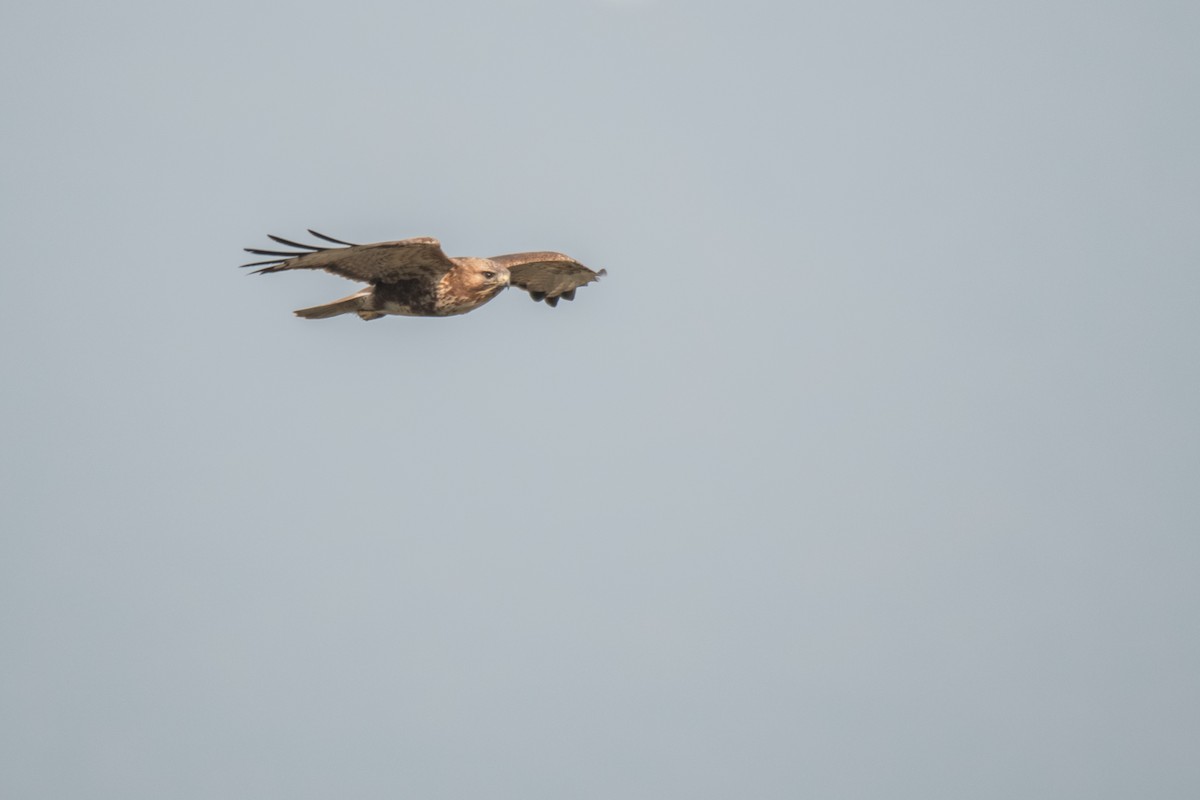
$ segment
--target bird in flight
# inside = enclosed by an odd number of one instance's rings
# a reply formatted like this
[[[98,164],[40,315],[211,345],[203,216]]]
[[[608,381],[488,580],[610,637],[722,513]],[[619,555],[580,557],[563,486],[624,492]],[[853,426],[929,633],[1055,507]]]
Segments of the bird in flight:
[[[311,235],[336,247],[296,243],[270,234],[268,238],[295,251],[286,251],[243,248],[248,252],[273,258],[241,266],[259,268],[253,274],[271,273],[297,269],[321,269],[348,279],[369,283],[367,287],[343,299],[293,312],[304,319],[321,319],[352,313],[364,320],[374,320],[386,315],[419,316],[449,316],[467,313],[486,303],[511,284],[527,291],[533,299],[555,307],[560,299],[573,300],[576,289],[606,274],[606,270],[593,271],[563,253],[546,251],[519,253],[482,258],[445,256],[437,239],[425,237],[357,245],[308,230]]]

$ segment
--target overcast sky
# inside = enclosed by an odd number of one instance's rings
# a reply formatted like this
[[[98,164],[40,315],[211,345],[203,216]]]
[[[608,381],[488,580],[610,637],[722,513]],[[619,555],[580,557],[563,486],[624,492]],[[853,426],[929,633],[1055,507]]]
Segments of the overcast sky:
[[[0,26],[0,224],[6,249],[0,276],[0,796],[15,798],[502,798],[506,799],[947,798],[1197,798],[1200,783],[1200,7],[1188,2],[615,2],[239,2],[9,3]],[[558,249],[610,274],[553,310],[514,289],[463,318],[300,321],[290,312],[348,295],[354,285],[320,272],[246,277],[240,249],[311,228],[356,242],[436,235],[452,256]]]

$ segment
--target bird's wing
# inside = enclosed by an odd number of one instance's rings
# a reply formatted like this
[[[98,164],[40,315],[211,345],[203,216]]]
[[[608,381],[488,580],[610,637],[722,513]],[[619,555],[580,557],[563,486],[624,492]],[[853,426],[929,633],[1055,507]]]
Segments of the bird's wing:
[[[356,245],[329,237],[310,230],[311,234],[321,239],[345,247],[329,247],[296,243],[273,235],[269,236],[275,242],[299,250],[294,252],[245,248],[246,252],[274,257],[270,260],[241,265],[245,267],[266,265],[254,273],[268,273],[294,269],[321,269],[349,279],[372,283],[389,283],[414,279],[437,280],[455,265],[444,253],[437,239],[422,237],[398,241]]]
[[[527,291],[535,301],[545,300],[549,306],[556,306],[560,298],[573,301],[576,289],[596,280],[606,274],[605,270],[593,271],[563,253],[543,251],[494,256],[488,259],[510,270],[511,284]]]

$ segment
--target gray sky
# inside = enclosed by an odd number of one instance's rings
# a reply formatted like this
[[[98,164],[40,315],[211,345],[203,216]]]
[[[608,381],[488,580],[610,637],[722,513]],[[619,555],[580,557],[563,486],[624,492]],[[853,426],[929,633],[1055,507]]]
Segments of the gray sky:
[[[1200,225],[1200,9],[1186,2],[685,3],[580,1],[549,3],[11,3],[0,26],[2,291],[0,426],[0,796],[18,798],[1074,798],[1193,798],[1200,795]],[[611,274],[553,310],[514,290],[463,318],[301,321],[290,311],[349,294],[353,285],[321,273],[245,278],[240,249],[309,227],[357,242],[436,235],[453,256],[555,248]]]

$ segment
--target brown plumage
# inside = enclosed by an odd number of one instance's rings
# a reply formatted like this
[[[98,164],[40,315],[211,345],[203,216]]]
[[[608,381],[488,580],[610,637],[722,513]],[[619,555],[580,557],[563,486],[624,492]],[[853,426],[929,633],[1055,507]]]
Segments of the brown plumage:
[[[467,313],[486,303],[511,284],[527,291],[534,300],[556,306],[560,299],[573,300],[576,289],[606,274],[606,270],[594,271],[562,253],[545,251],[502,255],[489,258],[447,257],[436,239],[428,237],[360,245],[352,244],[309,230],[314,237],[341,247],[301,244],[272,235],[268,237],[281,245],[297,249],[293,252],[247,248],[246,252],[274,257],[242,266],[261,266],[254,275],[298,269],[320,269],[353,280],[371,284],[359,292],[331,303],[295,311],[299,317],[320,319],[354,312],[366,321],[390,314],[409,316],[448,316]]]

